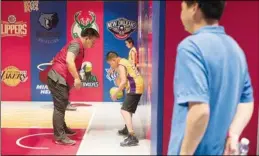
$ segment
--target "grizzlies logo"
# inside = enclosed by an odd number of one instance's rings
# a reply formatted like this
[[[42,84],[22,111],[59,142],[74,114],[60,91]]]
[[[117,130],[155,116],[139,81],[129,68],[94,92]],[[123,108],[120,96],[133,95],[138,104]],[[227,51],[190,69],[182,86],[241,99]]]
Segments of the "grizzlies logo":
[[[38,21],[39,21],[40,25],[47,30],[51,30],[52,28],[56,28],[57,25],[59,21],[58,15],[55,11],[55,13],[41,13],[41,14]]]
[[[38,41],[45,44],[53,44],[59,42],[61,36],[61,32],[57,31],[55,31],[55,29],[57,26],[59,22],[59,18],[57,13],[55,12],[53,13],[40,13],[40,15],[38,19],[38,23],[45,29],[45,31],[41,30],[36,32],[36,36]]]

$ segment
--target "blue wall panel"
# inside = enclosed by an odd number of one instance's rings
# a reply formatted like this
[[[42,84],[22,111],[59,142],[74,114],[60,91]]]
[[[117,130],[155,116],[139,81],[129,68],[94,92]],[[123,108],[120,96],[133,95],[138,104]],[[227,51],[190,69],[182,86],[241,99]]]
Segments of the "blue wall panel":
[[[138,11],[137,2],[104,2],[104,58],[103,58],[105,62],[104,65],[104,89],[103,87],[104,93],[104,101],[107,102],[111,101],[109,91],[114,85],[113,78],[108,76],[106,72],[106,70],[110,68],[111,67],[107,64],[105,60],[105,56],[108,52],[109,51],[113,51],[117,52],[120,56],[124,58],[128,58],[128,54],[129,50],[126,46],[124,41],[128,36],[132,37],[136,44],[137,42],[137,29],[138,15]],[[115,29],[120,27],[121,26],[130,29],[132,29],[133,32],[127,35],[118,35],[118,33],[114,32],[113,32],[108,28],[116,30]],[[118,18],[124,18],[127,20],[123,20]],[[126,32],[122,30],[121,32]],[[119,100],[122,101],[123,99]]]
[[[152,108],[151,117],[151,133],[152,131],[151,140],[151,154],[154,155],[161,155],[162,153],[163,141],[162,143],[163,137],[163,106],[164,86],[163,88],[164,83],[163,79],[164,75],[164,59],[165,37],[165,1],[153,1],[153,7],[152,28],[153,32],[152,53],[152,92],[153,90],[152,97],[152,101],[151,110]]]
[[[31,12],[31,72],[32,78],[31,85],[32,89],[31,93],[32,97],[32,101],[51,101],[52,98],[48,89],[46,85],[41,84],[38,77],[40,69],[44,69],[46,66],[40,64],[46,63],[50,62],[57,52],[59,52],[61,48],[65,45],[66,41],[66,27],[67,23],[66,18],[66,6],[67,8],[66,2],[62,1],[40,1],[39,6],[40,10],[36,12]]]

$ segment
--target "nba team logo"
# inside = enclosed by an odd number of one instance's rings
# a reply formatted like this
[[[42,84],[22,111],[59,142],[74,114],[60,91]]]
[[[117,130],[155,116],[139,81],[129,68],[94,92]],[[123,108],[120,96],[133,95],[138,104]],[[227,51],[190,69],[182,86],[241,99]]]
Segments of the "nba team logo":
[[[125,18],[116,18],[118,19],[112,20],[107,22],[107,28],[116,38],[121,40],[125,39],[130,36],[130,34],[134,32],[137,28],[137,22],[129,20]]]
[[[92,70],[93,68],[93,66],[91,62],[84,62],[81,67],[81,69],[79,73],[80,73],[80,75],[82,82],[83,87],[88,88],[95,88],[99,87],[99,82],[97,78],[98,77],[94,75]]]
[[[96,76],[91,73],[91,75],[85,80],[87,81],[82,81],[82,83],[83,87],[88,88],[95,88],[99,87],[99,83],[97,79],[97,76]]]
[[[79,19],[80,14],[81,16],[81,11],[79,11],[75,13],[74,18],[74,22],[71,29],[73,39],[74,38],[78,38],[80,35],[82,30],[86,29],[87,28],[92,28],[96,30],[98,33],[99,31],[99,30],[98,26],[96,22],[96,16],[94,12],[89,11],[89,16],[90,14],[91,18],[92,19],[86,18],[86,20],[83,18],[81,18]]]
[[[9,15],[8,17],[8,21],[1,21],[1,37],[6,37],[11,36],[22,37],[27,36],[27,23],[22,21],[17,21],[16,16],[14,15]]]
[[[110,68],[106,69],[105,68],[106,73],[106,77],[110,82],[113,81],[114,85],[116,85],[116,81],[115,81],[118,76],[118,73],[116,72],[111,73],[113,74],[109,74],[109,72]]]
[[[28,78],[27,71],[18,69],[17,67],[13,66],[9,66],[7,67],[3,70],[1,74],[1,78],[2,82],[4,82],[7,86],[14,87],[21,83],[22,81],[22,83],[26,82]]]
[[[39,2],[40,1],[36,0],[31,1],[27,0],[25,1],[24,2],[24,11],[25,13],[34,11],[38,11],[39,9],[38,5],[39,7]]]
[[[51,44],[59,42],[59,41],[61,34],[60,32],[55,31],[55,29],[57,26],[59,22],[59,20],[58,13],[54,12],[52,13],[41,13],[38,19],[38,22],[43,29],[44,31],[38,31],[36,32],[36,36],[39,42],[49,44]]]

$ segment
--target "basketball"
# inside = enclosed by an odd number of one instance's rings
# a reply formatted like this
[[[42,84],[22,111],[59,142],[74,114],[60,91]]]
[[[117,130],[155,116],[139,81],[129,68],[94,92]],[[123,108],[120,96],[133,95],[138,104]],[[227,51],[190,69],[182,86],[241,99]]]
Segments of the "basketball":
[[[121,99],[123,96],[123,91],[120,91],[117,95],[117,99]],[[112,87],[110,90],[110,95],[111,95],[116,91],[117,87]]]
[[[92,63],[91,62],[87,62],[87,61],[83,63],[83,68],[85,72],[85,73],[93,71],[92,70]]]

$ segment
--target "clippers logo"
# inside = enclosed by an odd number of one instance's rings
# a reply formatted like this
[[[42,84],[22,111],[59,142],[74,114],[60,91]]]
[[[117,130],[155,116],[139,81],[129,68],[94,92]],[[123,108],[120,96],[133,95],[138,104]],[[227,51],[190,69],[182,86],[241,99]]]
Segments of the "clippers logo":
[[[38,20],[39,24],[47,31],[38,31],[36,32],[36,36],[39,42],[45,43],[47,44],[51,44],[59,42],[59,41],[61,34],[60,32],[56,32],[52,30],[55,28],[56,28],[59,22],[59,18],[57,13],[55,12],[53,13],[41,13]]]
[[[99,31],[99,30],[98,26],[96,22],[96,16],[94,12],[89,11],[89,15],[91,16],[91,20],[88,18],[85,20],[82,18],[79,19],[80,14],[81,16],[81,11],[79,11],[75,13],[74,18],[74,22],[71,29],[73,39],[74,38],[78,38],[80,35],[82,30],[88,28],[92,28],[96,30],[98,33]]]
[[[22,21],[16,21],[16,19],[15,15],[9,15],[8,17],[8,21],[1,21],[1,37],[6,37],[11,36],[22,37],[27,36],[27,23]]]
[[[108,23],[107,21],[107,29],[118,39],[123,40],[130,36],[130,34],[134,32],[137,28],[137,22],[129,20],[125,18],[117,18],[117,19],[109,21]]]

